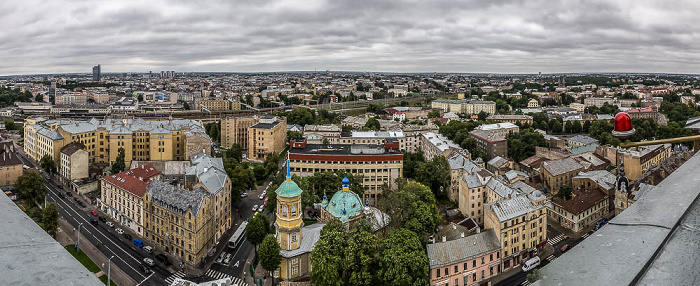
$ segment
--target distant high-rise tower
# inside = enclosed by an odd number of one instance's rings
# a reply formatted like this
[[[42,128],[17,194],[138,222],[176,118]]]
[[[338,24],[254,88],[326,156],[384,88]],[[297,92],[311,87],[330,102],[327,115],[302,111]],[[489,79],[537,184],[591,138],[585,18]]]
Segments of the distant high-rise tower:
[[[92,77],[93,81],[100,81],[101,79],[101,68],[100,64],[97,65],[93,67],[93,72]]]

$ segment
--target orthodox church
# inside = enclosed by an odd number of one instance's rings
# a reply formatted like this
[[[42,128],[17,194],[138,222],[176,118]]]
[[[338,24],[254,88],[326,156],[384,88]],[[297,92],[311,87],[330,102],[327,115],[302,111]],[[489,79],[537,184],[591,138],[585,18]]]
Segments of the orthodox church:
[[[390,219],[388,215],[373,207],[369,207],[369,202],[362,203],[360,196],[349,190],[349,180],[346,175],[342,181],[342,187],[341,191],[335,192],[329,201],[325,194],[321,203],[320,222],[325,223],[335,218],[339,219],[342,222],[350,229],[356,223],[365,218],[372,226],[372,230],[375,232],[388,225]]]

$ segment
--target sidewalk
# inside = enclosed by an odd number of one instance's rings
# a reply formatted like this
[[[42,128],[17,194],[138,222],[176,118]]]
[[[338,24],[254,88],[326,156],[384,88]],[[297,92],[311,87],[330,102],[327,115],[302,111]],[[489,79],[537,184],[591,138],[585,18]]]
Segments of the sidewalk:
[[[108,262],[108,258],[98,250],[86,239],[81,239],[79,247],[80,251],[84,252],[96,265],[100,266],[104,263],[105,267],[102,270],[103,274],[107,274]],[[59,218],[59,230],[57,231],[56,240],[62,245],[69,245],[74,244],[77,240],[77,231],[68,222],[63,219]],[[123,286],[134,285],[138,283],[129,276],[113,263],[112,262],[111,271],[111,280],[117,285]],[[97,278],[102,275],[99,271],[96,275]]]
[[[504,280],[512,276],[522,272],[521,267],[515,267],[500,273],[490,280],[491,285],[495,285]],[[550,256],[550,255],[554,254],[555,250],[553,246],[549,244],[545,244],[541,251],[538,254],[538,258],[539,256],[541,261],[545,261],[546,257]]]

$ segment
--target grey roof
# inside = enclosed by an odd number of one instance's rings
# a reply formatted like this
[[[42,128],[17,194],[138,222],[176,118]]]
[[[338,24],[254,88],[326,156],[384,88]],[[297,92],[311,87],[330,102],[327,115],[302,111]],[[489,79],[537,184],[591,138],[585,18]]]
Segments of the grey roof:
[[[194,216],[196,217],[205,197],[209,193],[203,188],[197,188],[191,191],[168,184],[155,179],[153,179],[147,188],[148,193],[153,203],[164,208],[177,212],[184,215],[190,208]]]
[[[493,191],[499,196],[504,199],[507,199],[516,195],[517,193],[503,182],[498,179],[500,178],[493,177],[486,183],[487,187]]]
[[[193,120],[181,119],[152,121],[148,121],[141,118],[123,120],[119,119],[107,118],[103,120],[93,118],[88,120],[62,119],[45,120],[42,124],[46,126],[53,124],[57,124],[66,132],[72,134],[77,134],[96,131],[99,129],[108,131],[111,134],[130,134],[137,131],[145,131],[166,134],[173,130],[203,130],[202,122]]]
[[[447,159],[449,165],[452,170],[463,169],[468,173],[472,173],[477,171],[481,169],[465,156],[461,154],[457,154],[457,155],[451,157]]]
[[[465,182],[466,182],[468,187],[471,188],[475,188],[483,186],[482,182],[479,179],[477,174],[473,174],[469,175],[466,175],[463,177]]]
[[[4,193],[0,191],[0,227],[4,231],[0,233],[0,275],[3,285],[104,285],[98,278],[89,271],[70,254],[55,240],[21,210]]]
[[[489,165],[499,168],[505,164],[508,163],[508,160],[502,157],[498,156],[495,157],[487,162],[487,165]]]
[[[695,155],[657,186],[658,191],[652,196],[644,196],[614,218],[605,226],[560,257],[540,270],[541,278],[535,285],[700,285],[700,273],[696,262],[700,260],[700,232],[700,203],[696,200],[700,192],[697,175],[700,170],[700,156]]]
[[[575,159],[568,157],[560,159],[547,161],[543,162],[541,166],[549,172],[552,176],[556,176],[583,168],[583,166],[578,163]]]
[[[546,197],[543,192],[529,185],[522,181],[517,181],[513,183],[512,183],[510,187],[514,190],[518,192],[527,196],[530,200],[534,201],[538,201],[542,199],[545,199]]]
[[[450,241],[431,244],[426,245],[429,260],[430,268],[442,267],[472,259],[498,250],[501,246],[493,230],[488,230],[462,238]]]
[[[515,198],[504,200],[497,201],[493,203],[489,204],[493,210],[500,221],[501,222],[505,221],[524,215],[533,210],[539,209],[545,207],[542,205],[534,205],[527,197],[523,196],[516,196]]]
[[[281,121],[275,121],[271,123],[266,123],[260,122],[254,125],[249,127],[249,128],[264,129],[273,129],[273,128],[283,122]]]
[[[692,117],[694,118],[689,118],[686,122],[686,124],[684,128],[697,131],[700,130],[700,117]]]
[[[44,126],[37,125],[33,125],[37,131],[37,134],[52,140],[62,140],[64,139],[62,135],[59,132],[50,130],[50,129]]]
[[[505,178],[509,181],[511,181],[518,177],[519,176],[521,176],[525,178],[529,178],[530,177],[527,173],[520,171],[514,170],[510,170],[504,174]]]
[[[598,140],[595,139],[589,136],[581,135],[577,135],[567,139],[570,141],[572,141],[584,144],[598,143]]]
[[[589,179],[597,183],[598,185],[607,190],[610,190],[614,188],[617,180],[615,175],[605,170],[594,170],[596,171],[582,172],[572,178],[577,179]]]
[[[326,225],[317,223],[312,225],[303,227],[302,230],[302,236],[299,248],[292,250],[281,250],[280,253],[282,257],[286,258],[290,258],[298,256],[306,253],[310,253],[314,248],[316,243],[320,238],[321,229]]]
[[[222,158],[212,157],[203,152],[200,152],[191,156],[192,166],[186,168],[185,175],[193,175],[197,176],[198,180],[203,183],[205,187],[210,193],[215,194],[219,192],[224,186],[226,182],[227,174],[224,167]]]

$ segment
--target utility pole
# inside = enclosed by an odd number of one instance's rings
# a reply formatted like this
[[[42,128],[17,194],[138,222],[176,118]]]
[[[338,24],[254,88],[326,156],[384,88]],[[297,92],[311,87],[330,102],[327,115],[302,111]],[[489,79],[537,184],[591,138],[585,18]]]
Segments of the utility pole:
[[[80,229],[83,223],[79,223],[78,231],[78,235],[76,245],[76,250],[78,254],[79,252],[79,243],[80,233]]]
[[[109,258],[108,263],[108,279],[107,286],[110,286],[111,274],[111,259],[114,258],[114,255],[113,255]]]

